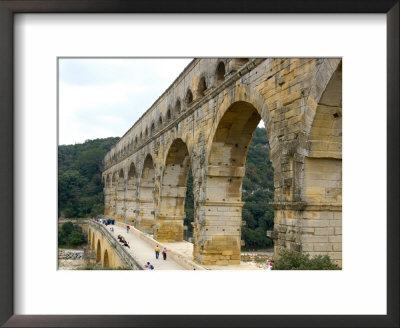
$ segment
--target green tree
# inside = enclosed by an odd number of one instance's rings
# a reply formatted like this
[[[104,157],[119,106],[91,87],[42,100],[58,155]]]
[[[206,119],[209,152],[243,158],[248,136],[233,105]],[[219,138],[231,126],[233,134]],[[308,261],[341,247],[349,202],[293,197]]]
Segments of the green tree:
[[[81,231],[74,230],[69,236],[68,240],[69,244],[73,245],[75,246],[80,245],[86,242],[86,239],[84,235]]]
[[[84,144],[66,145],[58,146],[58,215],[66,217],[87,217],[99,215],[104,212],[103,187],[101,176],[103,168],[103,159],[105,155],[120,138],[107,138],[105,139],[86,140]]]
[[[290,250],[282,250],[279,255],[279,258],[275,262],[274,269],[277,270],[338,270],[340,269],[336,264],[332,263],[328,255],[319,255],[315,257],[310,258],[309,254],[304,254]]]
[[[190,238],[193,234],[193,227],[191,223],[194,221],[194,205],[193,184],[193,178],[191,169],[190,168],[188,175],[187,186],[185,202],[184,208],[185,214],[184,225],[187,226],[188,234]]]
[[[87,242],[87,237],[86,235],[78,225],[74,225],[72,222],[68,221],[68,222],[63,223],[58,233],[58,245],[61,246],[78,246],[83,244]]]
[[[244,249],[258,249],[267,247],[272,245],[272,240],[266,237],[266,230],[273,230],[273,224],[274,212],[269,204],[273,199],[274,195],[273,176],[273,170],[269,155],[270,150],[265,128],[256,128],[248,152],[246,160],[246,170],[242,185],[242,201],[245,202],[242,211],[242,217],[246,224],[242,229],[242,238],[245,243]]]
[[[71,234],[74,229],[73,223],[71,222],[67,222],[63,223],[63,224],[61,228],[61,231],[66,235],[67,235]]]

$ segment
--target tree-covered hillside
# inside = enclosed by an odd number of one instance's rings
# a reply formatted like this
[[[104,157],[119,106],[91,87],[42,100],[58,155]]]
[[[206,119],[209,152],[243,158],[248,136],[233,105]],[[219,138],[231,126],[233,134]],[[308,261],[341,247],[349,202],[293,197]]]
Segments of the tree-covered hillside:
[[[101,181],[102,161],[105,155],[120,138],[112,138],[89,140],[82,144],[68,145],[62,145],[58,147],[58,215],[65,217],[81,217],[94,216],[103,213],[104,209],[104,205],[103,186]]]

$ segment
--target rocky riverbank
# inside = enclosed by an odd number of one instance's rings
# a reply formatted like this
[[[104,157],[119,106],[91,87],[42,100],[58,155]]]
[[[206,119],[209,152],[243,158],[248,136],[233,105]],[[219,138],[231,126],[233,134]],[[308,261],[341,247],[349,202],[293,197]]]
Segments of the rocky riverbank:
[[[61,270],[75,270],[80,268],[85,267],[84,255],[84,251],[82,250],[63,249],[59,249],[58,252],[58,269]]]
[[[271,252],[242,252],[241,255],[241,261],[245,262],[247,264],[252,265],[256,267],[264,269],[268,269],[267,260],[273,260],[273,258],[274,254],[272,250]]]

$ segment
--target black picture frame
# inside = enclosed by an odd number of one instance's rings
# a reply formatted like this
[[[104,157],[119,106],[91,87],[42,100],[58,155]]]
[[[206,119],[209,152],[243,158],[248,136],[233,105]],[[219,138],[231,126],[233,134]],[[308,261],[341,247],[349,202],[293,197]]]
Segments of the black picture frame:
[[[250,0],[206,0],[200,1],[168,0],[131,0],[24,0],[0,0],[0,150],[0,206],[1,210],[0,227],[0,323],[6,327],[119,327],[164,326],[187,327],[210,326],[249,327],[337,327],[399,327],[399,162],[399,0],[276,0],[272,1]],[[13,28],[14,14],[19,13],[156,13],[162,13],[385,13],[387,18],[387,315],[299,315],[283,316],[277,315],[227,316],[223,315],[203,316],[174,315],[170,316],[135,316],[119,315],[115,316],[85,315],[14,315],[13,281],[13,202],[14,198],[13,177],[14,130],[13,91]]]

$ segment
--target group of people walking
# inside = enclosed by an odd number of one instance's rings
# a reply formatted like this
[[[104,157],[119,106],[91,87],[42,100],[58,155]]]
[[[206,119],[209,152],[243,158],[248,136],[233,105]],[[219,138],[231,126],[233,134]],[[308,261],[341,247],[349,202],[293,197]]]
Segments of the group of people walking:
[[[157,260],[158,260],[160,252],[161,251],[158,245],[156,245],[155,250],[155,256]],[[147,262],[144,267],[149,270],[154,270],[154,266],[149,262]],[[163,259],[166,260],[167,258],[167,249],[164,247],[162,251]]]
[[[159,258],[160,250],[159,246],[157,245],[155,249],[155,256],[157,260]],[[163,252],[162,250],[163,259],[166,260],[167,258],[167,250],[164,246]]]
[[[149,262],[147,262],[144,267],[148,270],[154,270],[154,265]],[[156,253],[156,259],[157,261],[160,255],[160,250],[161,252],[160,246],[159,248],[158,246],[158,244],[154,250]],[[167,250],[164,246],[164,248],[161,253],[162,253],[164,261],[167,259]]]

